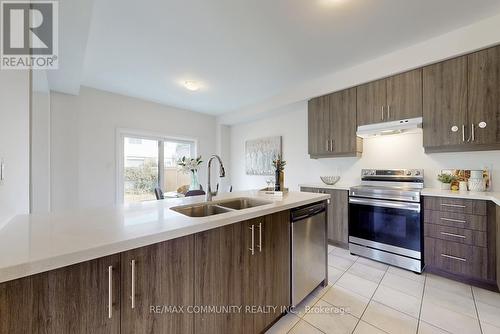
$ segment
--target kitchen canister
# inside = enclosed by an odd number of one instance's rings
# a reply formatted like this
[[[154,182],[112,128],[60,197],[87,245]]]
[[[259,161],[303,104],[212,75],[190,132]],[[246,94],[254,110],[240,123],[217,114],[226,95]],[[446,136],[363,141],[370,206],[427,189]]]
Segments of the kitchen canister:
[[[483,179],[483,170],[471,170],[470,173],[470,179]]]
[[[481,178],[472,178],[472,177],[468,179],[468,187],[470,191],[483,192],[484,192],[486,187],[485,180],[484,180],[481,175]]]

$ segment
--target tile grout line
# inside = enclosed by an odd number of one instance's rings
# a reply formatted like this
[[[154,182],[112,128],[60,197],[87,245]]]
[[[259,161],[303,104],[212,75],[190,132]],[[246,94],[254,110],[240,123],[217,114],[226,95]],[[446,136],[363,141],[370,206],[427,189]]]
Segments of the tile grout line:
[[[389,265],[384,272],[384,274],[377,285],[377,287],[374,291],[368,302],[361,315],[352,333],[355,331],[359,324],[362,320],[362,318],[364,315],[370,304],[373,299],[373,297],[379,288],[380,286],[382,281],[386,275],[389,269]],[[376,326],[367,322],[370,325],[385,332],[387,331],[381,329]]]
[[[471,291],[473,299],[474,305],[476,311],[477,319],[479,324],[480,332],[483,333],[482,326],[478,310],[475,296],[474,292],[474,288],[473,290],[471,285]]]
[[[421,303],[419,311],[417,326],[417,330],[416,333],[418,333],[420,327],[421,317],[423,305],[423,303],[425,292],[427,280],[427,275],[425,275],[424,280],[424,284],[422,292]]]

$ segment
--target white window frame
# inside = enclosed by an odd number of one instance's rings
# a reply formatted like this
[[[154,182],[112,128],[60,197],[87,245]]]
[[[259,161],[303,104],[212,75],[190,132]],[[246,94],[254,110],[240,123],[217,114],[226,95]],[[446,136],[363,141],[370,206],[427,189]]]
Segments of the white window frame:
[[[198,156],[198,139],[190,137],[166,135],[154,132],[143,130],[139,130],[122,128],[118,128],[116,132],[116,139],[115,143],[116,149],[116,180],[115,191],[116,193],[115,202],[118,206],[124,204],[124,143],[125,137],[129,137],[141,139],[154,140],[160,142],[158,155],[159,171],[164,163],[164,141],[185,142],[194,143],[194,152],[192,152],[194,157]],[[163,180],[159,178],[159,183],[162,184]]]

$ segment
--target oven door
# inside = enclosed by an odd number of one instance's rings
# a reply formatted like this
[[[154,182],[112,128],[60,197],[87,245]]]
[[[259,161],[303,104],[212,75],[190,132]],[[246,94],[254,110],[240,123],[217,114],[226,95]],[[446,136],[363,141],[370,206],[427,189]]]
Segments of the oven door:
[[[414,203],[380,200],[374,199],[349,197],[349,241],[355,243],[370,247],[402,255],[420,259],[421,257],[421,233],[422,229],[421,216],[421,207],[420,203]]]

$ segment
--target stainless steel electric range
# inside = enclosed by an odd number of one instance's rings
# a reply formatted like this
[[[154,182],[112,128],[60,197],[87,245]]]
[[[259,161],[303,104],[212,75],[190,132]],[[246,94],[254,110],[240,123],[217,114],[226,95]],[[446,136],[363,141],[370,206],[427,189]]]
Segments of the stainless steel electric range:
[[[349,199],[349,248],[351,253],[417,272],[421,274],[423,267],[423,239],[422,234],[423,230],[421,200],[420,192],[423,187],[424,173],[421,169],[376,170],[372,169],[363,169],[361,175],[361,185],[350,188]]]

